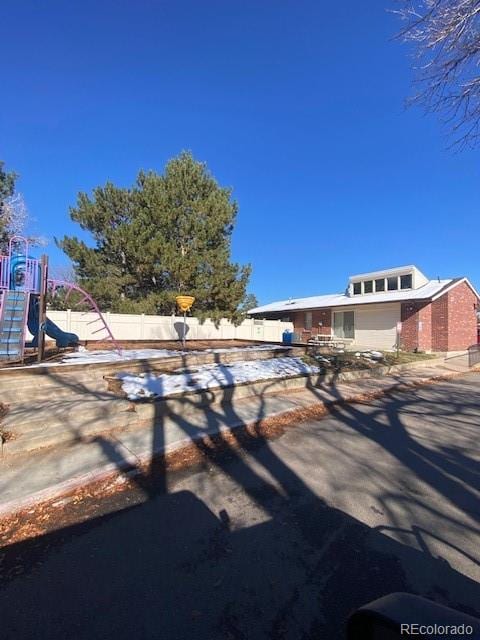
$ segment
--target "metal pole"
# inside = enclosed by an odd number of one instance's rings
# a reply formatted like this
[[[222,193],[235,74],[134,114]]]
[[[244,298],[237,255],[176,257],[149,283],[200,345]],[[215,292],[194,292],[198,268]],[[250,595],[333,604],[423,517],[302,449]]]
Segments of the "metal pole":
[[[184,311],[183,317],[184,315],[183,330],[182,341],[183,347],[185,350],[186,342],[186,311]]]
[[[41,259],[40,288],[40,293],[38,315],[39,326],[38,327],[38,347],[37,362],[41,362],[44,358],[45,344],[45,331],[47,292],[48,266],[48,257],[42,254]]]

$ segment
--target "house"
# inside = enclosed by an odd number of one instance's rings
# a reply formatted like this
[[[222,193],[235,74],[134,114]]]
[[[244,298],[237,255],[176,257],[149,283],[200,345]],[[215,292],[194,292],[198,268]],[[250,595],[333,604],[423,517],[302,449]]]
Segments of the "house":
[[[304,342],[316,335],[331,335],[345,340],[350,347],[387,350],[396,348],[398,331],[401,349],[411,351],[442,352],[463,350],[477,343],[477,310],[480,306],[479,294],[466,277],[429,280],[416,266],[411,265],[351,276],[344,294],[324,295],[279,301],[252,309],[248,314],[255,318],[290,320],[293,324],[297,339]]]

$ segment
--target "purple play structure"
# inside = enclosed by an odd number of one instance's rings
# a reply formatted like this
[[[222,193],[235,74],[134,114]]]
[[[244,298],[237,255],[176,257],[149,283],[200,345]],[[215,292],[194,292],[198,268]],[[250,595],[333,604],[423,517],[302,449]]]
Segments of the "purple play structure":
[[[95,323],[99,325],[93,334],[102,334],[104,340],[110,341],[116,350],[121,354],[121,347],[114,337],[104,317],[93,298],[76,284],[61,280],[47,279],[46,265],[42,268],[41,262],[29,255],[28,240],[19,236],[15,236],[10,239],[8,255],[0,256],[0,361],[23,360],[26,329],[33,335],[33,340],[26,346],[39,347],[39,337],[43,333],[55,339],[58,347],[76,346],[79,341],[78,336],[63,331],[46,317],[41,321],[42,313],[40,301],[44,299],[48,291],[53,295],[59,290],[66,290],[65,303],[69,298],[74,290],[81,294],[81,300],[74,305],[89,308],[83,313],[96,313],[96,318],[87,324]],[[101,335],[97,338],[102,339]]]

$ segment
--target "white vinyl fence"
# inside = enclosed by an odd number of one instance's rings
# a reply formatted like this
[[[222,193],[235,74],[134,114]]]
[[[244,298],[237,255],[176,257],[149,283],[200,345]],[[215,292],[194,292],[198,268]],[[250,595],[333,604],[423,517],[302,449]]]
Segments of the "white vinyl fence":
[[[202,323],[196,318],[187,317],[186,340],[231,339],[254,340],[270,342],[281,342],[284,330],[293,331],[293,323],[274,320],[266,320],[246,319],[237,327],[227,320],[223,318],[217,328],[212,320],[207,320]],[[183,325],[183,316],[156,316],[141,314],[115,314],[106,312],[104,316],[115,338],[119,340],[177,340],[182,337]],[[81,340],[94,340],[104,338],[106,333],[93,334],[102,324],[91,322],[98,318],[97,314],[76,312],[70,310],[62,311],[55,311],[49,310],[47,314],[48,318],[63,330],[77,334]]]

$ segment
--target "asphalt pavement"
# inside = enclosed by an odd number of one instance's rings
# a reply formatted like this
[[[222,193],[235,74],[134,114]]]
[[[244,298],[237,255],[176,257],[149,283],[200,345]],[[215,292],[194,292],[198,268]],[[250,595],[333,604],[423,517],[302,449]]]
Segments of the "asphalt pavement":
[[[0,550],[0,634],[2,639],[104,639],[299,640],[344,638],[346,618],[356,607],[395,590],[415,593],[480,617],[480,459],[478,446],[480,418],[480,375],[471,375],[407,392],[393,392],[371,403],[339,406],[326,418],[293,426],[277,439],[229,450],[222,457],[214,456],[201,468],[169,476],[156,490],[145,490],[139,477],[137,487],[110,498],[93,519]]]

